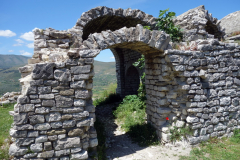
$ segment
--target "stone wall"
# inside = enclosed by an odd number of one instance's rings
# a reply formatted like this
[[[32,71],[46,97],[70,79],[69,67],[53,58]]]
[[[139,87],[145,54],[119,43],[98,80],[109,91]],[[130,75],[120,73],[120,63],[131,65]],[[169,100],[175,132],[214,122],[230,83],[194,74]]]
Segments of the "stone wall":
[[[67,31],[58,31],[50,28],[45,30],[35,29],[34,53],[33,58],[29,60],[29,64],[18,69],[22,74],[20,81],[22,85],[22,91],[14,108],[13,114],[14,120],[10,134],[14,138],[8,153],[18,159],[49,159],[54,160],[87,159],[89,149],[96,147],[98,143],[96,131],[93,126],[95,119],[95,108],[92,104],[92,87],[94,72],[93,60],[102,50],[110,48],[115,56],[118,85],[117,92],[124,96],[136,92],[137,80],[143,72],[131,65],[141,54],[145,55],[145,63],[147,103],[147,120],[156,128],[158,136],[165,143],[169,142],[168,125],[180,127],[188,126],[194,130],[194,135],[188,138],[190,144],[196,144],[212,137],[231,136],[234,128],[239,128],[239,120],[240,80],[239,65],[240,47],[233,43],[222,43],[215,39],[199,40],[195,41],[196,48],[189,51],[173,50],[170,44],[170,36],[162,31],[143,29],[142,25],[147,23],[154,25],[154,18],[138,10],[120,9],[115,10],[107,7],[98,7],[83,14],[75,26]],[[90,27],[97,22],[102,25],[102,21],[108,21],[112,15],[115,22],[122,21],[125,17],[130,27],[119,26],[115,24],[113,28],[109,25],[103,29]],[[130,85],[135,87],[129,89]]]
[[[240,91],[239,87],[240,83],[240,74],[239,70],[240,62],[239,58],[240,52],[240,46],[234,43],[222,43],[213,39],[207,40],[197,40],[198,47],[196,51],[166,50],[164,54],[160,54],[146,60],[146,73],[147,108],[148,119],[155,127],[163,143],[170,142],[169,125],[179,127],[188,126],[194,131],[194,136],[188,139],[191,144],[196,144],[202,141],[205,141],[212,137],[232,136],[234,128],[240,128],[240,107],[239,103],[240,97]],[[167,116],[170,120],[165,120]]]
[[[186,41],[193,41],[199,39],[216,38],[220,40],[222,39],[225,34],[224,30],[225,29],[220,26],[220,21],[216,18],[214,18],[210,12],[209,14],[207,9],[206,11],[205,8],[202,4],[201,6],[197,7],[186,12],[176,17],[174,20],[175,25],[179,25],[180,27],[183,31],[183,40]]]

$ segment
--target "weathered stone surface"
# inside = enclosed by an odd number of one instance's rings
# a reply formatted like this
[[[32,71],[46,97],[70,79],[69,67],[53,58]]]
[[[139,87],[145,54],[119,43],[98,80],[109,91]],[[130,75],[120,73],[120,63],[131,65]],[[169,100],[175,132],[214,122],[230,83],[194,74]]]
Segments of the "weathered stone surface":
[[[69,89],[65,90],[62,90],[60,91],[60,95],[67,96],[75,94],[74,93],[74,89]]]
[[[86,66],[81,66],[71,67],[71,73],[74,74],[79,74],[90,73],[91,69],[91,65],[84,65]]]
[[[82,99],[86,99],[91,98],[89,97],[93,94],[88,90],[76,90],[75,93],[75,97],[78,98]]]
[[[34,126],[34,130],[41,130],[42,131],[50,129],[51,127],[49,123],[43,123],[41,124],[37,124]]]
[[[67,149],[63,150],[55,151],[55,156],[58,157],[66,155],[69,155],[70,153],[70,149]]]
[[[26,146],[34,142],[34,138],[17,138],[16,141],[16,145],[19,146]]]
[[[86,117],[89,116],[89,112],[85,111],[84,112],[76,113],[71,114],[74,116],[72,117],[78,120],[82,120],[81,119]]]
[[[79,137],[75,137],[73,138],[67,138],[59,140],[58,139],[55,143],[54,141],[54,146],[55,150],[59,150],[75,147],[80,147],[80,139]]]
[[[39,136],[39,132],[37,131],[29,131],[27,135],[27,137],[38,137]]]
[[[52,143],[50,142],[44,142],[44,150],[47,151],[52,150]]]
[[[30,103],[28,102],[30,101],[28,97],[29,96],[26,96],[20,95],[17,100],[17,103],[22,104]]]
[[[31,124],[33,124],[44,123],[45,121],[44,115],[31,115],[33,116],[29,116],[30,125]]]
[[[39,155],[36,157],[41,158],[48,158],[53,157],[54,153],[54,150],[50,151],[45,151],[37,154]]]
[[[58,95],[56,97],[55,95],[56,103],[56,107],[71,107],[73,104],[73,99],[71,98],[66,97]]]
[[[97,56],[100,52],[100,50],[96,49],[98,50],[94,50],[90,49],[92,50],[80,50],[79,53],[81,57],[86,58],[92,58]]]
[[[65,120],[63,123],[63,128],[67,128],[74,127],[76,125],[76,121],[74,120]]]
[[[84,132],[82,129],[78,128],[71,130],[68,132],[68,136],[70,137],[81,136]]]
[[[60,81],[63,82],[67,82],[71,81],[71,74],[69,70],[67,69],[56,69],[54,72],[54,77],[55,79]]]
[[[45,64],[38,64],[34,65],[34,67],[32,77],[34,79],[49,79],[53,78],[53,67],[56,65],[53,63],[47,63]]]
[[[50,109],[51,108],[45,107],[38,107],[37,109],[36,107],[35,113],[44,114],[49,113]]]
[[[58,128],[62,127],[62,122],[61,121],[59,122],[54,122],[50,123],[52,129],[53,128]]]
[[[19,130],[29,130],[33,129],[33,126],[29,124],[23,124],[25,125],[20,125],[14,126],[14,129]]]
[[[15,123],[19,125],[20,124],[26,124],[28,119],[27,113],[17,113],[15,114],[14,114],[13,118]]]
[[[87,118],[87,119],[80,121],[78,121],[76,125],[78,126],[76,127],[90,126],[90,125],[93,126],[93,122],[94,123],[92,118]]]
[[[58,112],[51,112],[53,113],[49,113],[49,114],[45,116],[47,122],[51,122],[60,121],[61,119],[61,114]]]
[[[66,132],[66,130],[64,129],[53,129],[55,130],[51,130],[47,132],[47,135],[51,135],[50,136],[54,135],[65,134]]]
[[[27,137],[27,131],[19,131],[14,129],[10,129],[9,133],[10,135],[11,136],[15,138],[22,138]]]
[[[19,112],[29,112],[34,111],[35,107],[34,104],[26,104],[24,105],[19,105]]]
[[[51,93],[51,86],[46,86],[42,87],[38,87],[38,94],[47,94]]]
[[[42,100],[42,106],[51,107],[55,107],[56,103],[55,105],[55,100]]]
[[[14,143],[10,145],[9,151],[9,155],[14,156],[18,156],[25,155],[27,153],[28,149],[27,147],[19,147]]]
[[[85,81],[74,81],[76,82],[71,82],[70,85],[71,88],[78,89],[86,88],[86,85]]]
[[[86,101],[82,99],[74,99],[74,106],[82,107],[86,105]]]
[[[234,32],[239,31],[240,25],[239,18],[240,20],[240,11],[235,11],[237,12],[234,12],[230,14],[229,14],[221,19],[220,21],[220,25],[224,30],[226,34],[230,34]]]
[[[36,144],[31,144],[30,148],[32,152],[41,152],[43,149],[43,144],[41,143],[34,143]]]
[[[72,155],[71,159],[74,160],[74,159],[83,160],[88,158],[88,152],[86,151],[81,151],[81,152],[73,154]]]

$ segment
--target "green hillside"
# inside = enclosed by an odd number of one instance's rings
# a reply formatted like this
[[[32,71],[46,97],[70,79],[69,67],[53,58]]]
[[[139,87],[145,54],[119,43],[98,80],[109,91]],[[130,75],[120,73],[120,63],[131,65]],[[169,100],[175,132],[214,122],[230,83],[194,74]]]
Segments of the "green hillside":
[[[24,66],[27,62],[28,57],[21,56],[17,55],[0,55],[0,97],[2,96],[1,95],[7,92],[16,91],[20,91],[21,87],[19,81],[18,81],[21,77],[21,75],[18,70],[18,67]],[[115,62],[105,62],[95,61],[94,63],[94,67],[95,75],[93,79],[94,88],[93,89],[94,96],[99,93],[103,91],[110,83],[116,83],[116,75]]]
[[[26,64],[27,64],[27,59],[28,61],[29,57],[27,57],[19,55],[1,55],[0,53],[0,69],[5,69],[18,66],[22,66]]]

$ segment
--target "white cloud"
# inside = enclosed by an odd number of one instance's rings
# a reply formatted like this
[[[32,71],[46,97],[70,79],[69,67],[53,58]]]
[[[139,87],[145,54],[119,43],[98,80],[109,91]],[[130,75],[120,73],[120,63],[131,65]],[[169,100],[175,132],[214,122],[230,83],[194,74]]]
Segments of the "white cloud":
[[[115,59],[115,57],[110,57],[110,59]]]
[[[34,36],[33,32],[29,31],[31,32],[27,32],[20,36],[20,38],[22,38],[29,41],[33,41],[34,40]]]
[[[10,50],[7,52],[14,52],[14,50]]]
[[[28,48],[34,48],[34,43],[30,43],[26,45]]]
[[[11,37],[16,36],[16,33],[13,32],[9,30],[0,30],[0,36],[7,37]]]
[[[22,46],[22,44],[20,43],[16,43],[18,44],[13,44],[13,46]]]
[[[19,43],[24,43],[24,41],[20,39],[16,39],[15,41],[17,41]]]
[[[18,43],[13,45],[14,46],[22,46],[24,42],[24,41],[20,39],[18,39],[14,40]]]
[[[21,54],[19,55],[30,56],[33,54],[28,52],[27,52],[23,50],[20,50],[20,51]]]

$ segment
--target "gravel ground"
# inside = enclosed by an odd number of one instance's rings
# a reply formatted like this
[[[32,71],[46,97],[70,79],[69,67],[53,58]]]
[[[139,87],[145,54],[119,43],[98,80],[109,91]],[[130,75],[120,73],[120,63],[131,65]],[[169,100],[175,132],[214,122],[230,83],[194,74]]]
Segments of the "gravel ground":
[[[180,155],[184,155],[186,156],[190,154],[191,148],[186,142],[181,142],[177,143],[174,145],[171,144],[167,145],[159,145],[147,147],[141,147],[137,145],[139,144],[133,143],[132,144],[130,137],[123,131],[122,131],[120,126],[118,126],[114,119],[112,112],[114,108],[115,108],[119,105],[117,104],[108,104],[110,105],[105,105],[96,107],[96,115],[99,120],[104,123],[105,128],[106,140],[106,144],[107,148],[106,152],[108,160],[178,160]]]

